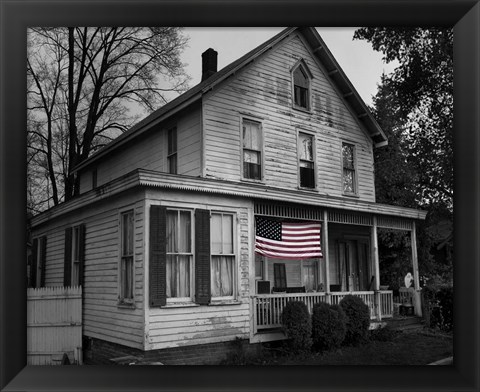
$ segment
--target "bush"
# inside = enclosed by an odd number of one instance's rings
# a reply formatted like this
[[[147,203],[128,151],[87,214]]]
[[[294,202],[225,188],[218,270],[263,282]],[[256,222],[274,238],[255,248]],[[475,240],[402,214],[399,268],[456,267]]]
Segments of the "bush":
[[[347,318],[341,307],[337,305],[329,305],[325,303],[319,303],[314,305],[312,313],[312,336],[315,349],[320,350],[328,350],[339,347],[345,339]]]
[[[452,331],[453,327],[453,287],[449,286],[437,287],[439,286],[427,286],[422,289],[422,294],[424,305],[424,316],[427,325],[431,328],[437,328],[447,332]]]
[[[368,307],[361,298],[351,295],[347,295],[340,301],[340,305],[347,317],[345,343],[349,345],[355,345],[367,340],[370,322],[370,312]]]
[[[285,306],[282,313],[282,324],[286,335],[289,340],[290,348],[294,353],[299,353],[311,350],[312,342],[311,334],[312,330],[311,318],[310,317],[307,306],[303,302],[297,301],[290,301]]]

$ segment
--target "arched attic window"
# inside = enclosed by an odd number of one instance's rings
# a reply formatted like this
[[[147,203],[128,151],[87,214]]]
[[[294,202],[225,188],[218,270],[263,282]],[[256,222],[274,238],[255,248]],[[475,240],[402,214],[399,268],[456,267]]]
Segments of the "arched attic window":
[[[303,60],[299,60],[291,70],[292,74],[293,86],[293,106],[296,108],[310,110],[311,91],[311,83],[312,75],[308,68],[306,64]]]

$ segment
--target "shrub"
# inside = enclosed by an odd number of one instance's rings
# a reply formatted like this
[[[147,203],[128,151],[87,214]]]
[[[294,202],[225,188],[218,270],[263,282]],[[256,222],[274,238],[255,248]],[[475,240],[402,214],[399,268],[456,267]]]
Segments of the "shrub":
[[[347,295],[340,301],[340,305],[347,317],[345,343],[351,345],[355,345],[367,339],[370,322],[370,312],[368,307],[361,298],[351,295]]]
[[[344,340],[346,332],[346,325],[347,319],[345,314],[341,307],[337,305],[329,305],[325,303],[319,303],[314,305],[312,313],[312,335],[314,347],[319,350],[328,350],[339,347]]]
[[[422,290],[424,317],[427,325],[431,328],[437,328],[441,330],[449,332],[453,329],[453,287],[447,286],[440,287],[436,286],[425,286]]]
[[[290,301],[285,306],[282,313],[282,324],[286,335],[289,340],[290,348],[293,352],[298,353],[309,351],[312,345],[312,341],[311,334],[312,330],[311,319],[307,307],[304,302],[296,301]]]

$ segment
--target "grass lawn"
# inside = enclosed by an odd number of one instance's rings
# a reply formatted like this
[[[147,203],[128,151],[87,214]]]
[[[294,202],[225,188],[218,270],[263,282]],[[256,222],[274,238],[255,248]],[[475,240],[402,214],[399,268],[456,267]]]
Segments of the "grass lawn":
[[[452,336],[437,333],[423,332],[394,332],[390,338],[385,341],[372,339],[365,343],[355,347],[342,347],[333,351],[294,356],[281,347],[262,350],[262,354],[254,356],[238,356],[228,364],[241,364],[264,365],[426,365],[441,359],[453,356],[453,340]]]
[[[437,335],[409,332],[411,333],[399,333],[390,341],[374,341],[355,347],[343,347],[334,351],[309,355],[309,358],[304,359],[298,358],[291,358],[281,363],[287,365],[425,365],[453,355],[453,338],[442,335]]]

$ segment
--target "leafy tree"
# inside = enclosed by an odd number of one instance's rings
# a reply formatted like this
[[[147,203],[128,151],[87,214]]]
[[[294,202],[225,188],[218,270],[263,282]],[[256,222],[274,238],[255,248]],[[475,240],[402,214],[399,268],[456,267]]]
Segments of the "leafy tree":
[[[372,111],[388,138],[389,145],[375,151],[375,173],[377,201],[407,207],[420,207],[428,210],[427,220],[417,225],[417,243],[420,275],[439,276],[443,279],[451,278],[452,264],[448,257],[444,266],[432,257],[431,248],[443,239],[438,231],[431,229],[441,224],[453,225],[453,106],[453,35],[451,29],[391,28],[360,28],[355,33],[354,38],[368,40],[375,50],[382,52],[386,63],[395,60],[400,64],[391,75],[384,75],[375,97]],[[410,238],[408,233],[392,230],[379,230],[379,252],[382,258],[382,281],[395,288],[402,284],[404,274],[411,269]]]
[[[392,74],[383,78],[382,85],[392,95],[391,104],[396,106],[397,117],[403,121],[405,127],[402,134],[408,144],[409,161],[417,174],[417,198],[422,205],[428,205],[432,203],[444,203],[448,208],[453,209],[453,32],[450,28],[369,28],[356,29],[353,39],[364,39],[371,43],[374,49],[383,53],[385,62],[397,60],[399,65]]]
[[[76,27],[60,28],[32,28],[28,30],[27,74],[28,97],[27,134],[29,154],[28,170],[32,197],[31,208],[41,210],[69,199],[78,193],[79,184],[71,170],[94,152],[134,124],[138,119],[140,109],[148,112],[167,102],[172,97],[170,93],[179,93],[187,88],[188,79],[180,61],[180,54],[187,42],[179,28],[164,27],[138,28],[117,27],[101,28]]]

